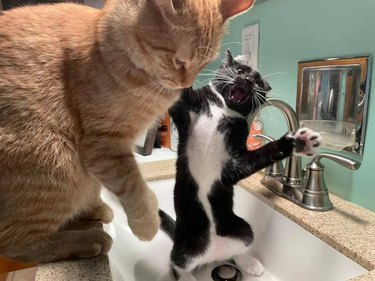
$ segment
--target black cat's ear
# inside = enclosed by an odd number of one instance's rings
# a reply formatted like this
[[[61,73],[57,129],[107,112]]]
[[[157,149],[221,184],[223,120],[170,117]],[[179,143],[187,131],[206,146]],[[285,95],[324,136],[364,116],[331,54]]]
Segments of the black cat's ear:
[[[255,0],[221,0],[221,13],[224,21],[245,12],[251,8],[253,7]]]
[[[270,86],[266,80],[262,79],[261,81],[263,90],[268,91],[272,90],[271,86]]]
[[[226,53],[226,61],[227,65],[231,67],[234,66],[234,60],[232,55],[229,49],[228,49]]]

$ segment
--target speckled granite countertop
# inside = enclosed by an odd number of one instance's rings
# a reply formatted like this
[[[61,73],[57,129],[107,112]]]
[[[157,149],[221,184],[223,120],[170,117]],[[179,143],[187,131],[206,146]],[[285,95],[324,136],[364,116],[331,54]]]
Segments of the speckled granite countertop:
[[[38,266],[36,276],[36,281],[112,281],[112,278],[109,265],[108,257],[104,256],[95,258],[65,261],[59,262],[40,265]]]
[[[330,194],[335,209],[327,212],[315,212],[303,209],[281,197],[276,195],[260,184],[262,174],[258,173],[240,182],[241,186],[250,192],[261,200],[292,220],[337,250],[367,269],[369,273],[350,280],[353,281],[375,281],[375,213],[357,206],[334,195]],[[36,281],[109,281],[111,277],[109,263],[107,257],[99,257],[94,259],[68,261],[42,265],[38,266]],[[141,171],[147,181],[151,181],[165,179],[174,177],[175,173],[174,159],[165,161],[153,162],[140,164]]]

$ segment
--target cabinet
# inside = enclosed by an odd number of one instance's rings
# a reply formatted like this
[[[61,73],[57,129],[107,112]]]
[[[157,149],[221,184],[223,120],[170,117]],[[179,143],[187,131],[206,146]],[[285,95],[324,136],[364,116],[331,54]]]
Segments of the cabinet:
[[[5,281],[6,279],[7,273],[13,271],[27,268],[35,266],[37,264],[27,264],[19,263],[11,261],[5,259],[0,257],[0,281]]]

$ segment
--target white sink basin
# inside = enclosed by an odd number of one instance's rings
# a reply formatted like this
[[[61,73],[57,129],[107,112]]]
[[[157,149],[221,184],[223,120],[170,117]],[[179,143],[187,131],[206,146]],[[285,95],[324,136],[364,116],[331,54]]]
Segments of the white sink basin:
[[[236,187],[234,201],[236,213],[250,223],[254,231],[255,239],[253,245],[253,254],[264,264],[266,271],[262,277],[257,278],[244,276],[243,281],[257,280],[262,281],[343,281],[365,273],[368,271],[323,242],[240,187]],[[112,208],[115,214],[115,218],[111,224],[105,226],[105,230],[114,238],[114,244],[109,254],[110,267],[114,281],[155,281],[158,275],[168,267],[170,250],[171,252],[172,242],[167,235],[160,230],[152,242],[141,242],[132,234],[127,224],[126,216],[116,197],[104,189],[101,196]],[[173,194],[174,180],[164,180],[149,183],[150,188],[156,193],[159,201],[160,208],[175,218],[173,203]],[[211,270],[219,264],[214,264],[203,267],[195,275],[198,281],[211,281]]]

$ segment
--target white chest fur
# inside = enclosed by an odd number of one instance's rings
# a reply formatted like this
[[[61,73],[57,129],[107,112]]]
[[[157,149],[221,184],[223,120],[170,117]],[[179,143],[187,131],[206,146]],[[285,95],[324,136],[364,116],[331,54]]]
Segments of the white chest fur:
[[[186,150],[189,161],[188,163],[191,174],[198,184],[199,188],[198,196],[210,220],[213,221],[211,208],[207,197],[211,189],[213,183],[217,180],[221,178],[222,171],[225,164],[229,159],[224,140],[224,135],[217,130],[220,120],[224,117],[225,113],[223,109],[216,106],[211,106],[211,117],[204,114],[198,115],[191,113],[191,119],[190,136],[188,141]]]

